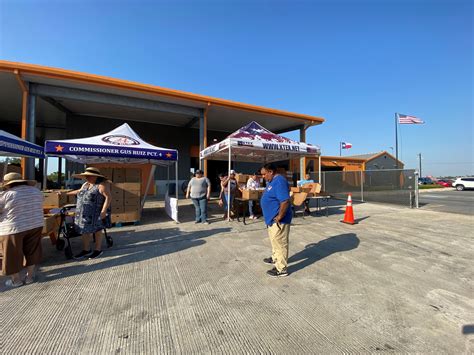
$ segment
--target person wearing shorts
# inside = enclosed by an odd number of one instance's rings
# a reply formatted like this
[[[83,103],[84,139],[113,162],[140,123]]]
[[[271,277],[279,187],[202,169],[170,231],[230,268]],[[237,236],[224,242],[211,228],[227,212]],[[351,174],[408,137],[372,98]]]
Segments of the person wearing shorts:
[[[6,287],[17,287],[27,284],[32,284],[35,280],[35,268],[41,261],[42,255],[41,240],[43,224],[43,195],[41,191],[35,187],[36,181],[22,179],[21,175],[17,173],[9,173],[4,176],[3,181],[3,191],[0,195],[0,238],[3,250],[2,267],[2,274],[10,277],[6,282]],[[26,277],[23,279],[20,272],[26,267]]]

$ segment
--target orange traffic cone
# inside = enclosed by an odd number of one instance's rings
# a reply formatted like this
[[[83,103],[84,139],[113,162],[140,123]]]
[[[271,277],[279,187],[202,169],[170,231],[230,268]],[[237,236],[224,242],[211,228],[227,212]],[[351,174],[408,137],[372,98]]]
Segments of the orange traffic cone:
[[[352,203],[352,197],[350,193],[348,196],[344,218],[341,222],[344,223],[350,224],[352,225],[357,223],[356,221],[355,223],[354,217]]]

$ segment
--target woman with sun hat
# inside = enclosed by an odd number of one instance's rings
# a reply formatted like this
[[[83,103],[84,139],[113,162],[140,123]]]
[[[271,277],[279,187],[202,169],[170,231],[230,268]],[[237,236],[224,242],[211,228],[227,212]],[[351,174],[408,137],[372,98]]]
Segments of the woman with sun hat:
[[[74,176],[87,180],[80,189],[68,193],[68,195],[77,195],[77,203],[74,222],[77,232],[81,234],[83,245],[83,250],[78,254],[73,257],[77,260],[81,260],[86,258],[93,259],[102,255],[102,242],[103,236],[102,231],[111,223],[106,219],[110,219],[110,214],[108,211],[111,202],[110,185],[105,176],[100,173],[100,170],[94,167],[87,167],[85,172]],[[90,250],[90,242],[93,234],[95,235],[95,246],[94,250]]]

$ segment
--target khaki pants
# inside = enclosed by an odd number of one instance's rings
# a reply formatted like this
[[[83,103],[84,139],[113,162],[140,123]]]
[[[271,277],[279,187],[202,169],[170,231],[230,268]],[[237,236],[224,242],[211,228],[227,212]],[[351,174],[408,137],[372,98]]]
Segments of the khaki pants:
[[[42,227],[14,234],[4,236],[0,236],[0,239],[2,243],[3,249],[2,271],[3,275],[11,275],[20,272],[23,268],[25,266],[35,265],[40,263],[42,256],[42,248],[41,243],[42,231]],[[24,265],[24,259],[26,262]]]
[[[273,225],[268,227],[268,233],[272,247],[272,257],[275,266],[278,271],[282,271],[282,270],[287,268],[288,262],[288,253],[290,225],[289,224],[273,223]]]

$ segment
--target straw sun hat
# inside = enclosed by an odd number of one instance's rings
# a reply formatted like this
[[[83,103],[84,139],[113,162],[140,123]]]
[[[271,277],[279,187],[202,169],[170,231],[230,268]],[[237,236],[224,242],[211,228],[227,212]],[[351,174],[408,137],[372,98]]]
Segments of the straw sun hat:
[[[15,183],[26,183],[31,186],[36,186],[37,182],[34,180],[28,180],[22,179],[22,178],[21,174],[12,172],[5,175],[4,174],[2,187],[5,187]]]
[[[90,167],[86,168],[84,173],[78,174],[73,175],[73,177],[84,178],[88,176],[92,176],[106,178],[105,176],[101,174],[100,170],[94,167]]]

